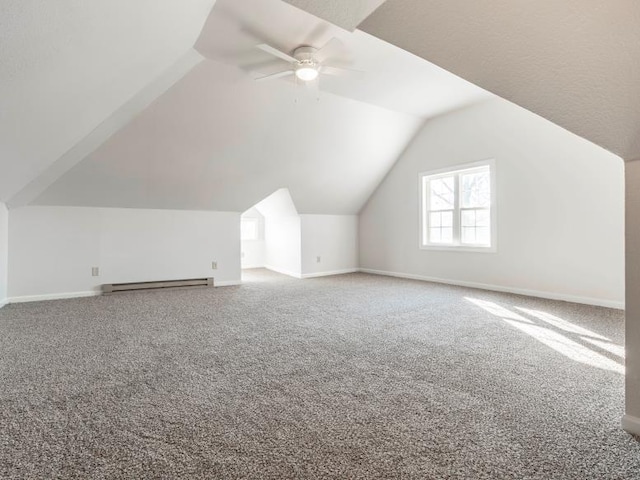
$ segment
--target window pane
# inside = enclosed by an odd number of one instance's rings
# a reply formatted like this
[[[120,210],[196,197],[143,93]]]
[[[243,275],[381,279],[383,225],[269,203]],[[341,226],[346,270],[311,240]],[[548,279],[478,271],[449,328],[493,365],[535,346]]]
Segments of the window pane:
[[[430,230],[430,234],[429,239],[430,243],[440,243],[441,241],[441,230],[438,226],[438,228],[431,228]]]
[[[440,212],[441,218],[441,225],[444,227],[452,227],[453,225],[453,212],[451,211]]]
[[[433,227],[440,227],[441,225],[441,213],[439,212],[433,212],[435,213],[430,213],[430,226]]]
[[[446,177],[442,178],[434,179],[429,182],[430,188],[430,195],[429,206],[430,210],[449,210],[454,208],[454,177]]]
[[[482,207],[490,207],[490,174],[488,169],[483,171],[478,171],[471,173],[461,175],[461,206],[465,208]]]
[[[476,210],[476,225],[480,227],[489,227],[490,225],[490,210],[486,209],[484,210]]]
[[[474,227],[476,224],[476,211],[474,210],[462,210],[461,213],[461,226],[464,227]]]
[[[476,228],[474,227],[462,227],[462,229],[461,242],[465,244],[475,244],[476,242]]]
[[[454,229],[446,227],[448,228],[442,228],[442,243],[449,243],[449,244],[453,242],[453,230]]]

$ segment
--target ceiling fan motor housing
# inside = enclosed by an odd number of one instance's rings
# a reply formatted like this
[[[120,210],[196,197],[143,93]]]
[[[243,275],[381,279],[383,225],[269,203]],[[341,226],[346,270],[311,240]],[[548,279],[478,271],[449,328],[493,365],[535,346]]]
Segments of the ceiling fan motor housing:
[[[314,56],[318,49],[308,46],[302,46],[295,49],[292,56],[300,62],[309,61],[314,62]]]
[[[302,46],[294,50],[293,56],[298,62],[295,68],[296,77],[304,81],[310,81],[315,79],[319,72],[319,64],[314,58],[315,53],[318,52],[316,48],[308,46]]]

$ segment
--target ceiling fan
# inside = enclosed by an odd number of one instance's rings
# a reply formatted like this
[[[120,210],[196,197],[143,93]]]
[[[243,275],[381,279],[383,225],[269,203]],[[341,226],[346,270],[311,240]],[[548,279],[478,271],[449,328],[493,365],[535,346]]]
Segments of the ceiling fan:
[[[299,80],[306,83],[316,80],[320,74],[324,74],[338,76],[348,74],[361,74],[362,72],[350,69],[325,64],[321,59],[320,52],[324,52],[327,47],[334,39],[332,39],[326,45],[319,49],[309,46],[301,46],[295,49],[290,55],[275,48],[267,44],[261,44],[256,46],[261,50],[283,60],[287,61],[291,66],[289,69],[254,79],[257,81],[266,81],[293,75]]]

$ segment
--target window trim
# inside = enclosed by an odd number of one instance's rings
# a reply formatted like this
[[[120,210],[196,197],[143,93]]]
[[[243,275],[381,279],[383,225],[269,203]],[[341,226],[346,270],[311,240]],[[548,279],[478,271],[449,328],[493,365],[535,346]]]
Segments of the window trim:
[[[492,158],[469,163],[453,165],[434,170],[419,172],[418,177],[419,214],[418,225],[418,245],[420,250],[459,252],[496,253],[498,244],[497,225],[496,164],[495,159]],[[423,243],[426,215],[430,211],[426,208],[428,199],[425,193],[424,183],[426,177],[448,176],[448,174],[456,174],[461,171],[474,169],[488,166],[490,171],[491,193],[490,216],[491,242],[491,246],[475,246],[456,244],[433,244]],[[456,227],[460,230],[459,223],[460,219],[456,217],[456,211],[459,215],[461,210],[459,206],[458,186],[456,181],[456,190],[454,216],[454,233]]]

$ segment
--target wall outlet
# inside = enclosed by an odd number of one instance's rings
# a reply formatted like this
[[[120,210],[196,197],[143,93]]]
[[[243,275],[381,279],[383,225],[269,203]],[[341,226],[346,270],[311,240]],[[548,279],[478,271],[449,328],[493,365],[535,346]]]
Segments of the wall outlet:
[[[94,277],[98,277],[99,275],[99,267],[92,267],[92,276]]]
[[[215,270],[216,268],[217,270],[217,262],[214,261],[213,263],[212,261],[211,268]]]
[[[319,263],[321,263],[321,257],[319,256],[316,257],[316,262]]]

